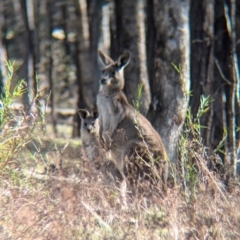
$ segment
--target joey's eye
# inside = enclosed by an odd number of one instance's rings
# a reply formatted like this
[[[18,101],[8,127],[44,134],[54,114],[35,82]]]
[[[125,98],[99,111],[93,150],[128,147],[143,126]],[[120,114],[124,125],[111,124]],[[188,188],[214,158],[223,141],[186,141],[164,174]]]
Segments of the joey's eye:
[[[84,122],[84,126],[87,126],[89,124],[85,123]]]
[[[111,71],[113,72],[111,73],[114,78],[115,75],[115,71]]]
[[[92,122],[92,126],[95,126],[95,122]]]

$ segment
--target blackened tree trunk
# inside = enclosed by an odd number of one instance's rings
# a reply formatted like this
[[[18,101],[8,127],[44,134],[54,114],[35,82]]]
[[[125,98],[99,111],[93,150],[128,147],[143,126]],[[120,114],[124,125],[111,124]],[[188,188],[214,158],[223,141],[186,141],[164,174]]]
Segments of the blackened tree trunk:
[[[236,155],[237,149],[236,136],[239,136],[235,129],[238,122],[239,116],[238,78],[237,69],[235,25],[236,7],[235,1],[212,0],[208,1],[197,0],[191,2],[191,47],[191,75],[192,83],[191,87],[192,93],[191,102],[190,100],[192,110],[195,116],[199,107],[199,100],[201,95],[210,96],[211,102],[209,110],[201,120],[201,125],[205,127],[201,132],[204,143],[207,147],[208,152],[212,153],[223,139],[225,128],[228,134],[224,147],[220,150],[225,150],[224,159],[224,163],[231,163],[234,168],[236,165]]]
[[[153,18],[152,19],[153,22],[148,21],[148,28],[155,27],[155,38],[150,44],[155,45],[150,56],[154,56],[154,66],[155,75],[150,79],[151,83],[152,101],[151,106],[149,110],[148,117],[151,122],[162,138],[166,148],[170,161],[176,164],[177,160],[176,146],[178,139],[184,120],[186,112],[188,100],[189,72],[189,34],[188,19],[189,1],[167,0],[155,1],[147,1],[151,5],[148,9],[152,9]],[[181,69],[180,73],[173,67],[172,62]],[[148,10],[148,15],[151,14]]]
[[[194,117],[196,117],[200,104],[200,99],[201,95],[210,96],[210,106],[209,111],[205,114],[201,120],[201,125],[206,127],[202,129],[202,136],[204,143],[208,148],[209,152],[212,152],[219,142],[223,135],[222,118],[221,114],[222,104],[221,93],[222,89],[221,84],[218,79],[214,79],[214,67],[215,63],[214,54],[214,0],[205,0],[201,1],[191,1],[190,17],[191,41],[191,89],[192,95],[190,99],[190,105]],[[219,87],[215,86],[219,85]]]
[[[235,28],[236,23],[235,19],[236,19],[236,0],[232,0],[224,3],[224,15],[226,23],[226,28],[228,36],[229,46],[229,73],[230,81],[229,88],[227,93],[228,99],[227,104],[228,128],[229,150],[231,164],[234,170],[234,176],[236,173],[237,153],[236,138],[237,134],[236,133],[236,125],[237,115],[235,111],[236,109],[235,103],[239,104],[239,99],[235,97],[237,97],[239,93],[237,87],[239,79],[238,74],[238,70],[236,52],[236,26]]]
[[[213,56],[214,44],[213,40],[214,36],[214,30],[213,26],[214,22],[214,6],[213,4],[214,0],[207,1],[207,0],[201,1],[191,1],[190,15],[191,43],[191,85],[192,95],[190,99],[190,105],[192,109],[193,115],[196,116],[200,103],[200,98],[203,93],[209,94],[212,92],[208,83],[213,80],[213,69],[213,59],[212,61]],[[195,16],[198,11],[198,17]]]
[[[92,73],[92,77],[94,81],[94,84],[95,94],[99,87],[100,71],[98,61],[98,46],[100,35],[100,27],[102,15],[101,9],[102,11],[102,0],[88,0],[88,12],[89,28],[90,36],[89,34],[90,40],[90,49],[91,63],[93,67],[94,71]]]
[[[78,23],[79,21],[78,28],[78,34],[77,38],[78,44],[78,48],[79,66],[82,78],[78,79],[83,101],[86,108],[92,110],[95,106],[97,89],[96,88],[96,84],[97,79],[94,79],[94,71],[96,71],[93,66],[94,66],[93,61],[91,58],[90,43],[90,33],[89,22],[88,17],[87,4],[86,0],[78,0],[78,4],[76,6],[77,16],[79,16]],[[81,103],[78,104],[81,105]]]
[[[144,115],[146,115],[149,107],[151,97],[146,64],[147,63],[146,56],[146,50],[145,27],[145,9],[146,5],[145,0],[115,0],[115,5],[116,25],[117,29],[116,33],[116,37],[118,48],[118,55],[122,53],[124,50],[128,50],[132,53],[131,60],[129,65],[125,71],[125,88],[124,90],[130,103],[133,104],[133,102],[137,97],[137,89],[139,84],[141,83],[143,87],[142,96],[142,104],[140,108],[140,112]],[[114,58],[118,56],[112,56]]]
[[[216,129],[216,134],[221,129],[222,132],[224,127],[228,133],[228,137],[225,143],[225,152],[224,163],[230,163],[229,154],[229,150],[230,152],[229,145],[229,114],[233,110],[228,109],[229,105],[229,89],[231,88],[230,69],[230,46],[229,37],[227,29],[227,25],[224,7],[224,2],[221,0],[215,0],[214,10],[215,12],[214,24],[215,40],[215,44],[214,42],[215,47],[214,52],[215,60],[214,83],[215,81],[214,88],[217,89],[222,88],[221,98],[222,98],[221,108],[219,110],[219,104],[217,98],[218,93],[215,94],[214,101],[216,104],[214,108],[216,117],[214,121],[213,129]],[[222,114],[222,125],[219,125],[219,121],[217,116],[220,111]],[[222,137],[214,134],[214,139],[219,142]]]

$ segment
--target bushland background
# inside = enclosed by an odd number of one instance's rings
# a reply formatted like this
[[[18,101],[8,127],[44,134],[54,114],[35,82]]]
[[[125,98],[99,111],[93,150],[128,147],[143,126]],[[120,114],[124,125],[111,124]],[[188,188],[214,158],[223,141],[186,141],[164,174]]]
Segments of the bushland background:
[[[101,49],[115,59],[125,50],[131,51],[132,57],[131,62],[125,72],[125,92],[131,104],[136,98],[138,84],[143,83],[141,111],[151,122],[161,135],[167,148],[171,160],[176,162],[177,157],[175,151],[177,139],[184,119],[187,105],[195,116],[200,105],[200,96],[210,97],[210,104],[209,109],[201,120],[201,125],[206,127],[200,132],[208,152],[212,152],[227,133],[227,137],[222,149],[225,153],[222,157],[224,161],[236,165],[236,156],[239,143],[239,80],[238,76],[239,64],[237,60],[240,53],[240,5],[239,1],[212,0],[208,1],[182,1],[126,0],[107,1],[95,0],[40,0],[0,0],[0,85],[3,86],[6,80],[6,72],[5,59],[14,60],[19,66],[15,79],[25,79],[29,88],[29,92],[25,94],[21,100],[25,105],[29,105],[34,94],[31,89],[36,89],[37,78],[41,89],[50,94],[48,101],[49,122],[57,135],[57,125],[65,123],[72,126],[72,137],[79,136],[79,118],[75,111],[79,108],[86,108],[90,110],[94,108],[99,87],[100,68],[97,50]],[[180,72],[176,71],[176,66]]]
[[[150,121],[161,136],[166,147],[170,161],[177,164],[186,157],[182,171],[183,183],[186,195],[182,195],[182,188],[172,190],[168,197],[149,207],[142,196],[134,200],[132,212],[121,212],[118,208],[119,204],[109,189],[96,184],[97,180],[84,164],[85,169],[78,172],[79,179],[72,182],[36,176],[40,182],[23,178],[19,168],[11,167],[10,176],[4,172],[1,203],[2,212],[0,233],[6,238],[38,239],[51,239],[60,235],[65,239],[89,239],[93,237],[110,239],[145,238],[157,239],[162,236],[168,239],[203,239],[203,236],[210,239],[239,239],[239,213],[233,211],[237,208],[239,192],[225,195],[224,189],[215,177],[215,171],[224,169],[222,176],[235,176],[237,172],[240,134],[239,76],[240,34],[240,1],[232,0],[108,0],[0,0],[0,93],[3,98],[8,78],[8,68],[5,61],[14,61],[18,67],[12,80],[12,89],[20,80],[24,78],[28,91],[14,100],[15,105],[23,104],[26,112],[38,112],[42,105],[46,114],[47,135],[56,140],[60,137],[72,139],[80,136],[80,120],[77,112],[78,108],[94,109],[99,86],[101,67],[98,57],[98,48],[116,60],[121,53],[126,50],[132,53],[131,62],[125,70],[125,92],[130,103],[134,104],[137,98],[141,104],[140,110]],[[53,140],[43,143],[56,152],[49,153],[49,158],[58,159],[62,149],[66,149],[66,141],[58,148]],[[73,150],[69,149],[65,155],[65,165],[72,165],[72,169],[83,169],[78,160],[70,162],[66,161],[72,158]],[[45,154],[36,146],[37,154],[31,154],[31,159],[38,160]],[[81,185],[83,179],[89,179],[88,185]],[[142,86],[142,91],[139,98],[138,86]],[[34,207],[30,202],[39,203],[39,207]],[[206,169],[214,170],[214,175]],[[199,183],[204,183],[204,191]],[[130,232],[129,226],[135,226]],[[11,217],[14,211],[16,217]],[[38,190],[32,186],[39,186]]]

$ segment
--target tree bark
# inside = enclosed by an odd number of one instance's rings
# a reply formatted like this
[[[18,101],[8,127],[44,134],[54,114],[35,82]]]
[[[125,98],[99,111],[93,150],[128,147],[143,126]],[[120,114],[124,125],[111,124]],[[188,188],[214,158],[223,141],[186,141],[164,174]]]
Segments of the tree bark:
[[[239,59],[240,55],[240,1],[237,1],[236,4],[236,42],[236,54],[238,58],[238,69],[240,69],[240,63]],[[240,91],[240,83],[238,80],[236,88],[236,111],[235,109],[236,115],[236,122],[238,129],[240,125],[240,95],[239,97]],[[237,153],[237,158],[239,161],[240,157],[240,128],[237,132],[237,148],[238,146]],[[237,165],[237,174],[240,175],[240,162],[238,162]]]
[[[6,85],[7,70],[6,69],[5,62],[7,59],[7,53],[5,43],[5,26],[4,9],[4,4],[1,0],[0,3],[0,96],[1,96],[4,85]]]
[[[153,9],[154,22],[148,26],[149,28],[154,27],[156,32],[155,41],[151,43],[155,46],[153,50],[154,61],[155,75],[151,80],[152,102],[149,110],[148,117],[151,122],[162,138],[169,158],[171,162],[176,163],[177,161],[177,156],[176,147],[178,139],[185,117],[187,107],[189,90],[189,36],[188,19],[189,1],[167,0],[158,1],[154,0],[152,11]],[[179,74],[173,66],[172,63],[173,63],[181,68],[181,73]]]
[[[90,40],[89,38],[90,44],[90,51],[91,63],[94,70],[92,73],[92,77],[94,81],[94,87],[95,91],[94,94],[96,94],[99,87],[100,71],[98,61],[98,46],[100,35],[100,27],[102,15],[101,9],[102,11],[102,0],[88,0],[88,14],[89,24]]]
[[[96,97],[98,90],[98,77],[97,52],[97,36],[99,35],[100,21],[97,20],[99,16],[98,13],[100,7],[100,3],[94,0],[89,1],[89,7],[86,0],[75,0],[75,9],[77,18],[74,23],[76,27],[77,33],[76,46],[78,55],[76,56],[78,59],[75,58],[75,64],[77,64],[77,80],[79,89],[78,90],[78,99],[77,108],[85,108],[91,111],[96,108]],[[74,124],[73,135],[74,137],[79,136],[80,123],[80,119],[77,112],[74,118]],[[89,20],[89,14],[93,17]],[[93,25],[97,23],[97,26]],[[94,31],[98,31],[97,33]]]
[[[88,18],[87,5],[86,0],[78,0],[78,4],[76,6],[77,16],[81,17],[78,19],[79,23],[77,27],[78,33],[77,37],[78,43],[78,48],[79,66],[81,74],[81,79],[78,79],[79,83],[79,87],[82,89],[81,91],[84,104],[87,109],[91,110],[95,108],[96,96],[97,91],[96,87],[96,83],[97,79],[94,78],[94,71],[96,71],[93,66],[94,66],[93,62],[91,58],[90,43],[90,31]]]
[[[27,83],[28,87],[28,92],[24,96],[26,106],[27,104],[30,108],[31,101],[33,101],[34,97],[34,92],[36,92],[36,71],[35,64],[36,64],[34,48],[35,47],[34,40],[34,33],[35,27],[34,16],[34,12],[33,1],[31,0],[21,0],[21,5],[22,15],[25,26],[25,55],[24,62],[26,65],[25,74],[25,79]]]
[[[138,85],[142,84],[143,88],[141,102],[142,100],[142,104],[140,108],[140,112],[144,115],[146,115],[149,107],[151,96],[147,69],[146,50],[145,27],[145,9],[146,5],[145,0],[115,0],[115,8],[116,19],[118,52],[117,54],[120,55],[124,50],[128,50],[132,53],[131,60],[128,66],[125,70],[125,86],[124,90],[131,105],[137,98],[137,93]],[[114,59],[118,56],[112,56]]]
[[[196,117],[200,104],[200,99],[201,95],[210,96],[210,107],[208,112],[201,118],[201,125],[205,127],[201,129],[204,143],[208,148],[209,152],[212,152],[222,137],[223,132],[222,128],[221,107],[221,87],[216,88],[213,86],[218,84],[221,86],[218,81],[214,79],[214,64],[215,66],[214,57],[214,0],[205,0],[201,1],[192,1],[191,4],[190,14],[191,44],[191,89],[192,95],[190,99],[190,105],[194,117]],[[216,109],[218,109],[218,118],[215,120],[216,113]],[[216,130],[218,132],[217,143],[216,140]],[[196,19],[196,14],[199,16]]]
[[[236,30],[235,28],[236,4],[235,0],[230,0],[228,5],[226,1],[225,3],[224,1],[224,14],[226,22],[226,27],[228,35],[229,41],[229,67],[230,79],[231,83],[229,86],[229,90],[228,94],[229,98],[227,106],[228,108],[228,113],[227,111],[229,123],[228,129],[229,139],[229,145],[231,164],[233,166],[234,172],[234,176],[236,173],[236,165],[237,161],[236,156],[237,158],[236,143],[236,114],[235,109],[236,99],[235,99],[238,92],[236,92],[237,88],[237,85],[239,80],[237,67],[236,48]]]

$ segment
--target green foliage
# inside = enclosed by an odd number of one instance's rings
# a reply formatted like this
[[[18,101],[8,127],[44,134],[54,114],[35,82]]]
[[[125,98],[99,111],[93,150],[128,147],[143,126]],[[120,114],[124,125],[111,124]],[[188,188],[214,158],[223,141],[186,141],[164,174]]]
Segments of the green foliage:
[[[208,112],[210,108],[210,104],[214,101],[210,99],[210,96],[205,97],[205,96],[202,95],[200,98],[200,106],[198,110],[196,119],[194,120],[197,120],[199,123],[200,118],[207,112]]]
[[[8,70],[7,77],[6,85],[4,87],[0,96],[0,127],[2,130],[2,126],[8,122],[11,115],[9,115],[11,105],[16,98],[23,95],[27,90],[26,85],[24,80],[20,80],[15,87],[11,91],[12,87],[11,85],[12,83],[14,70],[15,72],[17,69],[17,68],[14,63],[15,62],[6,62],[7,70]]]
[[[133,105],[137,112],[139,112],[140,108],[140,107],[142,104],[142,95],[143,85],[141,82],[138,86],[137,93],[137,99],[134,101],[133,99]]]
[[[228,129],[224,128],[223,138],[222,139],[219,143],[217,147],[214,149],[214,153],[218,153],[219,152],[223,154],[224,154],[224,151],[222,149],[227,139],[227,134],[228,136],[227,130]]]
[[[17,68],[14,62],[6,62],[7,70],[7,80],[5,85],[0,96],[0,161],[0,167],[3,168],[7,165],[10,159],[12,158],[23,148],[30,142],[33,140],[35,131],[40,132],[43,124],[44,114],[41,107],[38,112],[32,112],[31,107],[39,100],[40,96],[39,92],[36,93],[36,97],[32,101],[31,106],[25,111],[24,107],[20,105],[21,106],[14,107],[14,103],[28,91],[26,84],[24,80],[20,80],[16,85],[17,86],[12,86],[14,74]],[[39,118],[38,116],[42,116]]]
[[[200,153],[201,155],[205,153],[205,149],[202,142],[201,133],[201,129],[205,127],[200,125],[200,119],[209,109],[210,104],[212,100],[208,97],[201,96],[199,109],[195,118],[193,116],[189,107],[187,111],[184,127],[179,139],[178,150],[180,156],[181,162],[181,173],[183,181],[187,196],[194,200],[196,193],[197,189],[197,185],[199,181],[200,175],[199,177],[198,165],[196,159],[196,153]]]

